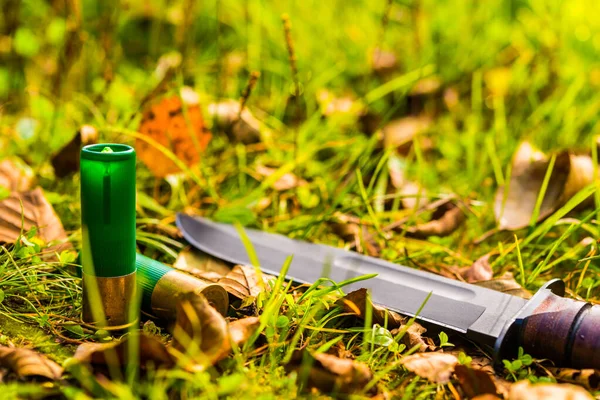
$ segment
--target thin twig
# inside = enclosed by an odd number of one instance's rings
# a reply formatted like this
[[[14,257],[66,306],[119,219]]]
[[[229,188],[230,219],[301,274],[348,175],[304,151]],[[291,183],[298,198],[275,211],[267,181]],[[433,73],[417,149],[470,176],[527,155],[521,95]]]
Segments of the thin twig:
[[[300,93],[300,87],[298,77],[297,60],[291,35],[291,23],[288,15],[284,13],[281,17],[282,19],[284,30],[286,44],[288,52],[289,60],[294,86],[294,96],[298,97]]]
[[[241,96],[239,106],[238,116],[238,120],[241,118],[242,112],[244,109],[248,99],[252,93],[253,90],[260,76],[260,72],[256,71],[252,71],[250,75],[248,82]]]

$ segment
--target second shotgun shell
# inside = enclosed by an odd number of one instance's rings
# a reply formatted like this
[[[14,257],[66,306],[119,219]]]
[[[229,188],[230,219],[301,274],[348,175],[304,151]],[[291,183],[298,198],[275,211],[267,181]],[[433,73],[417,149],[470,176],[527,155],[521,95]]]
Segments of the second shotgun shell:
[[[180,271],[137,253],[136,258],[138,281],[142,291],[142,309],[149,311],[157,317],[168,320],[175,320],[177,303],[184,294],[191,292],[202,294],[217,311],[224,316],[227,314],[229,303],[228,293],[222,286],[209,283]]]
[[[96,144],[83,147],[81,151],[81,199],[83,244],[82,248],[83,284],[83,321],[114,327],[126,325],[136,320],[137,316],[128,314],[135,297],[136,283],[136,266],[135,262],[136,246],[136,195],[135,152],[132,147],[121,144]]]

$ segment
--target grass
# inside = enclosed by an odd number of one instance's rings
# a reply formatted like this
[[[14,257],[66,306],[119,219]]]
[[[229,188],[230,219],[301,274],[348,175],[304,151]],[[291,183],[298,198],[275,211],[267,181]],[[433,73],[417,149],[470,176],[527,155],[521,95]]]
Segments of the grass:
[[[564,278],[570,296],[595,302],[600,300],[600,268],[594,240],[591,248],[581,240],[598,237],[598,193],[596,184],[583,190],[549,218],[517,232],[500,232],[477,244],[473,242],[494,227],[493,201],[496,188],[511,178],[510,159],[519,142],[528,139],[544,150],[592,150],[597,170],[597,151],[592,138],[598,131],[600,72],[600,23],[593,18],[594,0],[576,0],[563,5],[538,0],[440,1],[431,0],[266,2],[261,0],[215,0],[195,5],[188,24],[185,11],[192,1],[127,1],[120,5],[97,0],[76,1],[64,5],[32,0],[22,1],[16,18],[5,12],[0,27],[0,150],[3,156],[19,157],[30,165],[78,249],[81,242],[78,175],[55,180],[49,157],[70,140],[82,124],[95,125],[102,141],[134,143],[141,114],[139,103],[161,81],[157,66],[171,53],[185,55],[168,92],[174,95],[184,84],[198,91],[208,126],[208,104],[223,98],[239,99],[252,70],[261,74],[246,106],[263,122],[261,143],[249,145],[233,144],[217,130],[199,165],[189,167],[166,149],[162,149],[183,171],[167,180],[155,180],[143,164],[138,165],[138,247],[147,255],[171,264],[184,244],[172,235],[175,212],[185,209],[224,221],[233,221],[302,239],[343,247],[352,245],[335,234],[333,224],[341,213],[358,217],[382,248],[381,257],[404,265],[437,270],[467,266],[487,252],[498,252],[492,266],[496,277],[509,270],[532,292],[551,278]],[[339,294],[313,286],[301,296],[282,280],[256,304],[261,314],[261,347],[248,345],[213,371],[190,373],[182,370],[158,371],[132,386],[117,382],[89,383],[95,380],[83,375],[49,389],[67,398],[84,398],[83,385],[93,396],[127,398],[165,398],[168,391],[180,393],[182,398],[254,397],[262,399],[303,397],[294,374],[286,374],[283,365],[301,345],[323,352],[340,343],[372,368],[376,376],[371,384],[400,398],[453,398],[451,387],[431,384],[402,370],[397,361],[410,350],[370,345],[371,326],[342,313],[332,305]],[[95,338],[97,331],[78,322],[81,294],[78,278],[63,264],[40,263],[30,255],[19,257],[17,248],[6,245],[0,254],[0,342],[33,347],[64,363],[81,339]],[[400,208],[401,194],[391,193],[388,165],[399,162],[406,177],[421,183],[430,199],[456,195],[470,206],[467,221],[453,236],[423,240],[406,237],[405,232],[383,231],[386,225],[404,219],[413,225],[426,219],[430,213]],[[326,106],[317,99],[324,88],[339,97],[352,96],[355,106],[379,117],[376,126],[409,115],[430,117],[432,124],[416,138],[409,154],[403,157],[379,147],[377,135],[367,130],[357,111],[325,117]],[[369,57],[376,47],[394,52],[400,64],[390,77],[374,73]],[[306,118],[296,124],[285,109],[289,98],[298,90],[305,103]],[[309,182],[304,188],[276,191],[272,185],[289,171]],[[298,74],[292,73],[281,14],[288,14]],[[68,28],[86,37],[80,55],[67,52]],[[436,78],[442,89],[421,95],[413,88],[425,78]],[[40,385],[10,384],[15,393],[44,390]],[[255,171],[258,164],[275,167],[275,174],[263,179]],[[596,197],[596,209],[576,210],[590,194]],[[80,325],[82,335],[73,335],[68,326]],[[532,376],[547,376],[545,369],[531,369]],[[107,38],[111,52],[108,58],[101,38]],[[551,175],[550,166],[543,185],[545,191]],[[67,72],[58,68],[66,61],[71,66]],[[74,343],[57,346],[55,339]]]

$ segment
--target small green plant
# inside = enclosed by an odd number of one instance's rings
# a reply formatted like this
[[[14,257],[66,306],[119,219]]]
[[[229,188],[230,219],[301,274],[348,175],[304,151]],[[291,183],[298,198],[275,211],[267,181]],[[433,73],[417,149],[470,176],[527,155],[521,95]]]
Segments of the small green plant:
[[[468,366],[470,365],[472,361],[472,357],[469,356],[463,352],[460,352],[458,356],[458,362],[462,365]]]
[[[438,336],[440,341],[439,347],[441,348],[446,347],[453,347],[454,345],[447,340],[449,340],[448,336],[444,331],[440,332]]]
[[[516,359],[512,361],[507,360],[503,360],[503,364],[508,372],[507,378],[511,378],[515,381],[522,379],[529,378],[532,376],[532,372],[529,366],[533,363],[533,359],[530,355],[525,353],[522,347],[519,347],[518,354]]]

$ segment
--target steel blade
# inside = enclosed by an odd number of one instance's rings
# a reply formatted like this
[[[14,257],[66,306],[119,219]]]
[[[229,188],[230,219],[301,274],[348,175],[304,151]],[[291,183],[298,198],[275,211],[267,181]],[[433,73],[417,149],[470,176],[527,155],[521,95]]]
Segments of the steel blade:
[[[324,276],[338,282],[364,275],[376,273],[377,277],[343,287],[346,293],[361,288],[370,289],[373,302],[404,315],[414,316],[429,294],[433,293],[416,318],[463,334],[484,345],[493,346],[503,327],[527,303],[524,299],[440,276],[334,247],[291,239],[281,235],[250,229],[244,229],[256,252],[262,271],[278,275],[287,257],[293,254],[293,259],[286,278],[301,283],[312,283]],[[215,222],[202,218],[178,214],[177,224],[186,240],[196,248],[213,256],[234,264],[251,264],[250,260],[239,234],[234,226]]]

